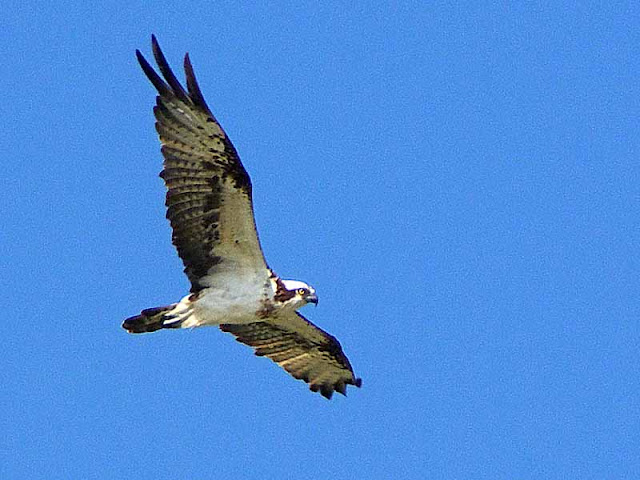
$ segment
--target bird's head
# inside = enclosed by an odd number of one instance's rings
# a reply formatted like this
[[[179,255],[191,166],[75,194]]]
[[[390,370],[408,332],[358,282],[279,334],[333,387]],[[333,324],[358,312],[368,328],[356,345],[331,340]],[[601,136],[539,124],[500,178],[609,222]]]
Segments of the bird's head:
[[[276,297],[280,296],[285,302],[297,309],[309,303],[313,303],[317,306],[318,298],[314,288],[304,282],[293,280],[281,280],[281,283],[285,290],[276,292]]]

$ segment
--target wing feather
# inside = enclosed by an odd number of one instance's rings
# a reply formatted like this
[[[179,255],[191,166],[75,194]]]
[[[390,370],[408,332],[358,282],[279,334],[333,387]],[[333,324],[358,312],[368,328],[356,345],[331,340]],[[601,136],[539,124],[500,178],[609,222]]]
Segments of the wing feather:
[[[194,100],[198,104],[204,107],[209,114],[215,119],[212,114],[204,98],[196,79],[190,59],[187,52],[184,59],[184,65],[186,76],[188,90],[190,95]]]
[[[187,89],[186,91],[171,69],[156,39],[152,36],[153,54],[161,75],[157,73],[140,52],[136,50],[136,56],[144,72],[159,93],[154,111],[156,128],[160,138],[165,167],[160,175],[168,188],[166,197],[167,215],[173,230],[173,242],[185,266],[185,271],[192,285],[191,292],[197,292],[208,285],[210,278],[221,268],[233,269],[238,275],[259,273],[267,268],[259,242],[253,214],[251,181],[232,144],[206,104],[187,54],[184,61]]]
[[[330,399],[335,390],[346,396],[346,385],[361,386],[361,379],[355,377],[353,370],[337,339],[310,322],[297,312],[288,312],[273,319],[247,324],[226,324],[220,325],[221,330],[233,334],[238,341],[254,348],[256,356],[266,356],[279,365],[295,378],[309,383],[311,391],[318,392]]]
[[[160,47],[155,35],[152,35],[152,49],[154,57],[155,58],[161,73],[171,88],[173,93],[182,101],[188,104],[190,100],[180,83],[171,69]]]

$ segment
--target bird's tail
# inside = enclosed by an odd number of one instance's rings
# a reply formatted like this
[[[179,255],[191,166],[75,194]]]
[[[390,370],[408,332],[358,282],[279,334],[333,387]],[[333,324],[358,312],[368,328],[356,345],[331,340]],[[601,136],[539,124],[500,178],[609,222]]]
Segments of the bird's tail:
[[[182,325],[182,320],[176,315],[175,311],[179,304],[172,304],[172,305],[147,309],[143,310],[139,315],[128,318],[123,322],[122,327],[130,333],[144,333],[153,332],[165,328],[180,328]]]

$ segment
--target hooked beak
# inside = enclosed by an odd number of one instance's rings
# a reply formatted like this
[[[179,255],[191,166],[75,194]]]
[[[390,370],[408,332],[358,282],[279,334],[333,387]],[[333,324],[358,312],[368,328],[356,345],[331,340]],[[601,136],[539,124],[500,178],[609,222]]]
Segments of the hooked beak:
[[[318,302],[318,298],[316,294],[309,294],[305,299],[308,303],[312,303],[317,306]]]

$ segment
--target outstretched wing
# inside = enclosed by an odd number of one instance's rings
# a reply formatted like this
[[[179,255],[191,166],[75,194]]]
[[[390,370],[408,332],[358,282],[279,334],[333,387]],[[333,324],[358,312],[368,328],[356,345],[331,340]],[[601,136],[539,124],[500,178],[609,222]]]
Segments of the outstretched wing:
[[[231,269],[238,274],[256,272],[267,268],[259,242],[254,220],[250,179],[228,137],[207,106],[196,80],[188,55],[184,59],[187,90],[186,92],[170,68],[154,36],[152,36],[153,53],[163,78],[153,69],[140,52],[136,51],[137,58],[144,72],[159,93],[154,111],[157,131],[161,140],[164,168],[160,175],[164,180],[168,190],[166,197],[167,215],[173,230],[173,242],[185,266],[185,271],[192,285],[191,292],[197,292],[208,285],[207,278],[221,269]]]
[[[288,312],[264,321],[247,324],[221,324],[220,329],[236,336],[237,341],[253,347],[257,356],[266,356],[282,367],[295,378],[309,383],[311,391],[319,392],[329,400],[335,390],[346,396],[346,384],[361,386],[361,379],[355,377],[353,370],[337,339],[310,322],[297,312]]]

